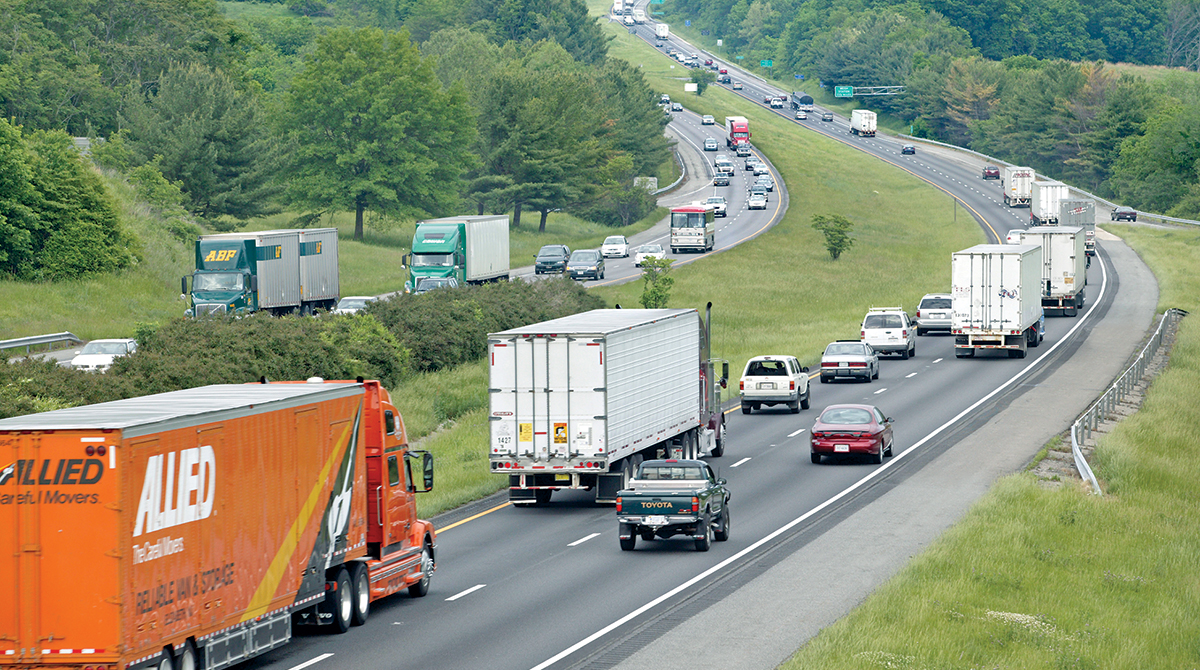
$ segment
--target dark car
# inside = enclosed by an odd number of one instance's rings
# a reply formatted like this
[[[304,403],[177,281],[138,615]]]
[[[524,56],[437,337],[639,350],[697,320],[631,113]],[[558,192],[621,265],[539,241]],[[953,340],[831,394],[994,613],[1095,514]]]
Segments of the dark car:
[[[672,112],[682,112],[683,110],[682,104],[678,102],[673,102],[670,107]]]
[[[413,292],[414,295],[422,294],[434,290],[444,288],[458,288],[459,284],[457,279],[453,277],[423,277],[418,280]]]
[[[1137,211],[1132,208],[1125,206],[1118,206],[1111,212],[1111,219],[1114,221],[1126,220],[1136,222],[1137,220]]]
[[[544,245],[535,257],[535,274],[552,273],[560,273],[565,271],[567,261],[571,254],[571,250],[566,245],[556,244]]]
[[[911,144],[907,144],[903,146],[901,151],[902,155],[915,155],[916,151],[916,147]]]
[[[722,172],[714,176],[713,183],[714,186],[730,186],[730,176],[726,173]]]
[[[567,274],[573,279],[603,279],[605,275],[605,264],[602,254],[597,250],[575,250],[567,261]]]
[[[811,462],[817,464],[821,462],[822,455],[865,454],[876,464],[882,463],[884,456],[893,456],[893,419],[885,416],[876,406],[856,404],[839,404],[827,407],[818,418],[810,433],[810,448]]]
[[[1000,169],[996,166],[984,166],[982,174],[982,179],[986,180],[991,179],[1000,179]]]
[[[830,112],[823,112],[821,121],[826,122],[833,122],[833,114]]]
[[[662,48],[664,44],[664,42],[660,40],[656,40],[655,45],[658,48]]]
[[[731,77],[728,75],[721,75],[717,78],[718,83],[725,84],[731,84]]]

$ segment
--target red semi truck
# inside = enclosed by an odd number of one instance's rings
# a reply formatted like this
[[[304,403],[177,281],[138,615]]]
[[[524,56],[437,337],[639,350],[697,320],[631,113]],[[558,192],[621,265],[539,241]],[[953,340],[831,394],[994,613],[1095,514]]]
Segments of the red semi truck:
[[[412,596],[426,595],[435,566],[435,530],[416,516],[415,494],[433,488],[433,462],[428,452],[409,451],[403,423],[386,390],[376,381],[328,382],[316,378],[303,382],[216,385],[0,420],[0,669],[67,668],[99,670],[152,667],[161,670],[221,669],[280,646],[291,639],[293,625],[323,624],[340,633],[367,620],[372,601],[407,589]]]
[[[749,144],[751,136],[748,126],[748,118],[739,116],[726,116],[727,143],[727,147],[734,148],[741,143]]]

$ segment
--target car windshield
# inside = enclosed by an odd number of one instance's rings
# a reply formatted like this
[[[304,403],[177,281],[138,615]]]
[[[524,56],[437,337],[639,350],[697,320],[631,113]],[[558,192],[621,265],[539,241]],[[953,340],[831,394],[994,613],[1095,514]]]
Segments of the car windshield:
[[[453,258],[453,254],[445,253],[414,253],[412,256],[412,263],[414,266],[437,267],[450,267],[454,265]]]
[[[598,252],[592,251],[575,251],[570,258],[570,262],[575,263],[579,263],[594,262],[599,256]]]
[[[649,466],[642,464],[637,478],[645,480],[702,480],[706,479],[703,468],[696,466],[659,465]]]
[[[616,245],[625,244],[626,242],[625,238],[618,236],[610,236],[604,240],[604,245]]]
[[[563,250],[558,247],[544,247],[539,251],[538,258],[557,258],[565,255]]]
[[[747,376],[787,376],[786,364],[782,361],[771,361],[752,361],[749,365],[747,371]]]
[[[123,355],[127,353],[127,344],[123,342],[90,342],[79,352],[84,355],[90,354],[111,355]]]
[[[952,298],[927,298],[921,301],[920,308],[923,309],[952,309]]]
[[[872,421],[872,415],[870,411],[859,408],[829,408],[820,416],[820,421],[825,424],[848,425],[859,425],[870,424]]]
[[[338,303],[336,309],[363,309],[370,300],[369,298],[343,298]]]
[[[638,252],[643,254],[650,253],[663,253],[663,248],[659,245],[644,245],[638,249]]]
[[[242,273],[198,273],[194,275],[193,286],[193,291],[216,290],[241,290],[243,287]]]
[[[825,353],[830,356],[853,355],[863,355],[865,352],[862,343],[848,342],[846,343],[833,343],[828,346]]]
[[[867,316],[863,324],[863,328],[875,329],[880,328],[898,328],[902,326],[902,321],[900,315],[890,314],[873,314]]]
[[[722,197],[710,197],[707,201],[707,203],[714,204],[724,204],[726,200]]]

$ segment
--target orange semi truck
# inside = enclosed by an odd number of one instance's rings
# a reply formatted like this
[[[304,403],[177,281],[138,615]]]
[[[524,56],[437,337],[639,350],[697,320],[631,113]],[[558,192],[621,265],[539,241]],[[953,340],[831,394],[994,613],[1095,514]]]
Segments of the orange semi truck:
[[[414,597],[426,595],[435,566],[435,532],[431,523],[416,518],[415,494],[433,488],[433,462],[430,453],[409,450],[401,417],[378,381],[328,382],[316,378],[303,382],[216,385],[0,420],[0,670],[43,668],[107,670],[148,667],[164,670],[219,670],[282,645],[291,638],[293,625],[322,624],[340,632],[367,619],[371,602],[405,589]]]

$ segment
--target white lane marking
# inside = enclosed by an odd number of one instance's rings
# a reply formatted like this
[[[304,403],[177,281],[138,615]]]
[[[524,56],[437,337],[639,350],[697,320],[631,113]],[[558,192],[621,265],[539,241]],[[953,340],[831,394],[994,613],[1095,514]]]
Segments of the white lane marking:
[[[295,666],[289,670],[301,670],[333,656],[333,653],[326,653],[317,657],[298,665]]]
[[[454,601],[471,593],[485,587],[485,584],[478,584],[461,592],[444,600],[449,601]]]
[[[875,395],[877,395],[886,391],[888,389],[885,387],[874,392]]]
[[[909,373],[911,374],[906,375],[906,378],[910,378],[917,375],[919,373],[915,372]]]
[[[702,582],[712,575],[723,570],[759,548],[885,474],[889,469],[980,406],[1013,384],[1032,370],[1064,343],[1081,327],[1100,304],[1106,292],[1107,280],[1106,268],[1101,258],[1102,282],[1098,296],[1084,317],[1056,343],[1036,359],[1029,363],[1008,380],[909,447],[847,488],[733,555],[633,611],[533,668],[532,670],[544,670],[666,601]]]
[[[938,358],[931,362],[935,364],[942,361],[944,359],[940,358]]]
[[[795,431],[789,434],[787,437],[791,438],[802,433],[806,430],[805,428],[801,428],[801,429]]]
[[[602,533],[596,532],[582,538],[567,545],[570,547],[573,547],[581,544],[600,535]]]
[[[731,468],[735,468],[751,460],[751,458],[750,457],[746,457],[730,466]]]

